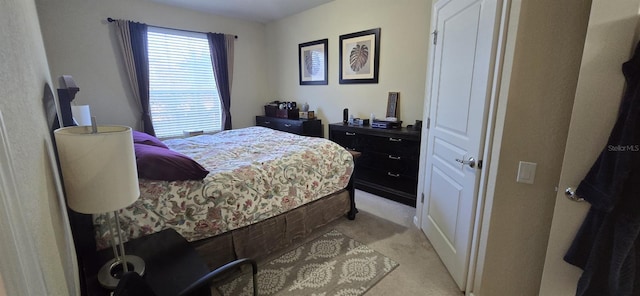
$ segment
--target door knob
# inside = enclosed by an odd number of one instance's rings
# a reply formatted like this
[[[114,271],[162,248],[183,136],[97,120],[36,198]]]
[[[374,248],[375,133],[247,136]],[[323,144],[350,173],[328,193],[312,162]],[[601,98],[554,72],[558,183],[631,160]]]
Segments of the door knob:
[[[574,189],[570,187],[568,187],[564,192],[566,197],[573,201],[580,202],[584,201],[584,199],[580,197],[576,194]]]
[[[474,158],[472,157],[471,156],[468,160],[456,159],[455,160],[455,161],[460,163],[464,165],[465,164],[469,165],[470,166],[468,167],[475,168],[476,162]]]

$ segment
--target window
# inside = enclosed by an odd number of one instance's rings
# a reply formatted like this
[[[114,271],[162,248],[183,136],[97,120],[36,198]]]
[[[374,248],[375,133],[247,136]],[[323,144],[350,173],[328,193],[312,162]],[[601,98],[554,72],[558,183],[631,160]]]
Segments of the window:
[[[206,34],[153,27],[149,27],[147,35],[148,43],[149,70],[150,112],[157,138],[163,138],[183,136],[185,131],[202,131],[206,133],[216,132],[222,130],[222,120],[221,105],[212,67],[209,45]]]

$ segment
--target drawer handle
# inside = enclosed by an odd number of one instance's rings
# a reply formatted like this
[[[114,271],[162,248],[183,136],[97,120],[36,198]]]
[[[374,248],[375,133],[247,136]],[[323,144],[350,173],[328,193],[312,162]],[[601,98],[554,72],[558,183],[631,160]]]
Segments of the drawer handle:
[[[388,158],[391,159],[395,160],[399,160],[402,158],[399,156],[388,155]]]
[[[264,124],[271,124],[271,122],[269,121],[265,121]]]
[[[355,136],[356,134],[355,133],[345,132],[345,135],[350,136]]]
[[[401,142],[402,140],[403,139],[395,138],[391,138],[390,136],[389,141],[396,142]]]
[[[397,178],[400,177],[400,174],[399,174],[388,172],[387,175],[393,177]]]
[[[285,127],[290,127],[293,125],[289,124],[284,124]]]

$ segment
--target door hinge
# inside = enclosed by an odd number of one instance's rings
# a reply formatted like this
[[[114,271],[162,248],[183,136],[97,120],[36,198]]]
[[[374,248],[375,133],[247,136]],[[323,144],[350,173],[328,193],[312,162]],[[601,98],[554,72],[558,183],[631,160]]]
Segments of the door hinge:
[[[438,31],[436,30],[432,32],[433,38],[433,44],[436,45],[437,43],[437,41]]]
[[[424,193],[421,193],[421,203],[424,203]]]
[[[429,129],[430,127],[430,117],[427,118],[426,128]]]

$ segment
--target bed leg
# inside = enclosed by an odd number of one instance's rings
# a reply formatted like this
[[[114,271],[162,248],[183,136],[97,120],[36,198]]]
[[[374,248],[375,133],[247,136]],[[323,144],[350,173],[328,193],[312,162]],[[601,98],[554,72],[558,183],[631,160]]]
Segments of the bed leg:
[[[347,218],[350,220],[354,220],[356,215],[358,211],[355,204],[355,191],[353,177],[352,177],[349,182],[347,186],[347,189],[349,193],[350,197],[350,209],[348,213],[347,214]]]
[[[347,218],[350,220],[354,220],[356,215],[358,211],[355,204],[355,192],[354,183],[355,169],[355,165],[354,167],[354,172],[352,172],[352,175],[347,186],[347,190],[349,191],[350,197],[350,210],[347,214]],[[361,154],[361,152],[350,150],[349,151],[349,152],[352,156],[354,161],[354,166],[355,164],[357,159]]]

